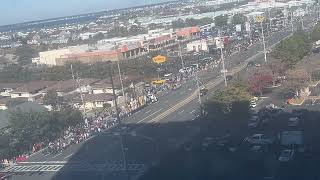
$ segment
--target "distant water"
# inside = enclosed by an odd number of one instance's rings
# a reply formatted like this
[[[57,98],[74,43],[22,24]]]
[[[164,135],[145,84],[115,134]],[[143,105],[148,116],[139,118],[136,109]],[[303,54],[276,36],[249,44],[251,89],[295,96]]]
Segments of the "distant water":
[[[174,0],[106,0],[108,1],[103,8],[104,10],[98,8],[94,8],[94,9],[91,8],[86,11],[88,12],[92,12],[87,14],[83,13],[78,13],[82,15],[80,16],[76,15],[72,15],[73,18],[64,19],[68,16],[47,19],[39,20],[22,23],[6,25],[0,25],[0,32],[12,30],[13,31],[24,30],[27,28],[33,28],[37,27],[40,28],[48,26],[66,24],[78,23],[92,21],[96,20],[96,17],[100,15],[100,13],[93,13],[96,12],[102,12],[105,10],[128,8],[129,7],[134,7],[153,4],[162,3],[172,1],[176,1]],[[93,16],[91,15],[94,14]]]

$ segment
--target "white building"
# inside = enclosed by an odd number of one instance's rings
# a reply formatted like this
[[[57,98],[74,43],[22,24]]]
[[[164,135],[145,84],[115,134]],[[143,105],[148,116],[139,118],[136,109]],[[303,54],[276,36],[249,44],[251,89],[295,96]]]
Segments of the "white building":
[[[44,64],[46,65],[53,66],[57,65],[56,59],[61,57],[62,56],[66,54],[70,54],[72,52],[68,49],[57,49],[59,50],[54,50],[42,52],[39,53],[40,60],[39,61],[40,64]]]
[[[187,44],[187,50],[188,52],[192,51],[197,52],[204,51],[208,51],[208,46],[207,41],[203,40],[197,40],[199,41],[194,41]]]

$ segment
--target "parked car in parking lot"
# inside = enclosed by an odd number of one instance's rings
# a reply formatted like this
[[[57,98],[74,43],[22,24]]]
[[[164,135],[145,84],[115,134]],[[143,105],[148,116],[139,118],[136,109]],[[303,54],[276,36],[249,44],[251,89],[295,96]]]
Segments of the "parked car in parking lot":
[[[300,118],[296,117],[291,117],[290,119],[289,117],[288,124],[289,127],[294,127],[298,126],[299,122],[300,122]]]
[[[233,77],[231,75],[227,75],[226,78],[227,82],[228,81],[232,80]]]
[[[293,159],[295,152],[296,151],[292,150],[287,149],[282,151],[281,151],[280,155],[278,159],[280,162],[287,162]]]
[[[250,128],[254,128],[258,126],[259,124],[259,119],[258,115],[252,115],[248,122],[248,127]]]
[[[273,140],[272,139],[267,137],[263,134],[255,134],[249,137],[245,138],[245,141],[250,143],[253,144],[269,144],[273,143]]]
[[[254,101],[250,101],[249,107],[251,108],[255,108],[257,105],[258,104]]]

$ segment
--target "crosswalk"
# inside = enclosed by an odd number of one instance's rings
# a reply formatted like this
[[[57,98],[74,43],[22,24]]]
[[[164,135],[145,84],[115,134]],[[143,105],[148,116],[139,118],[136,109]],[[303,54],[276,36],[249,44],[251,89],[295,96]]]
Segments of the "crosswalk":
[[[48,172],[69,171],[77,171],[81,172],[94,171],[107,171],[111,172],[118,171],[125,171],[123,170],[134,171],[139,172],[144,170],[146,165],[142,164],[127,164],[127,169],[123,166],[125,165],[121,163],[107,164],[97,164],[93,165],[82,163],[76,163],[70,164],[72,163],[68,164],[20,164],[12,166],[2,170],[0,170],[0,172]]]

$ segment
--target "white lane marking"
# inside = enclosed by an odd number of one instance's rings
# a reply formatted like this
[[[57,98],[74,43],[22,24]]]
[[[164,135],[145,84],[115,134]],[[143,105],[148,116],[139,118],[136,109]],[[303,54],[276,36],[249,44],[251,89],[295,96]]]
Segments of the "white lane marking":
[[[63,158],[66,159],[72,156],[74,153],[71,153],[71,154]]]
[[[20,162],[17,164],[66,164],[70,162],[67,161],[44,161],[40,162],[42,161],[38,161],[36,162]]]
[[[154,115],[162,110],[162,108],[157,111],[151,114],[139,121],[136,123],[141,123],[142,122],[148,118]]]
[[[185,110],[181,110],[178,114],[182,114],[184,111]]]
[[[63,154],[61,153],[59,153],[54,156],[51,158],[55,158]]]
[[[147,114],[151,112],[151,110],[146,111],[148,112],[144,112]]]
[[[196,112],[196,110],[193,110],[189,113],[192,114]]]

